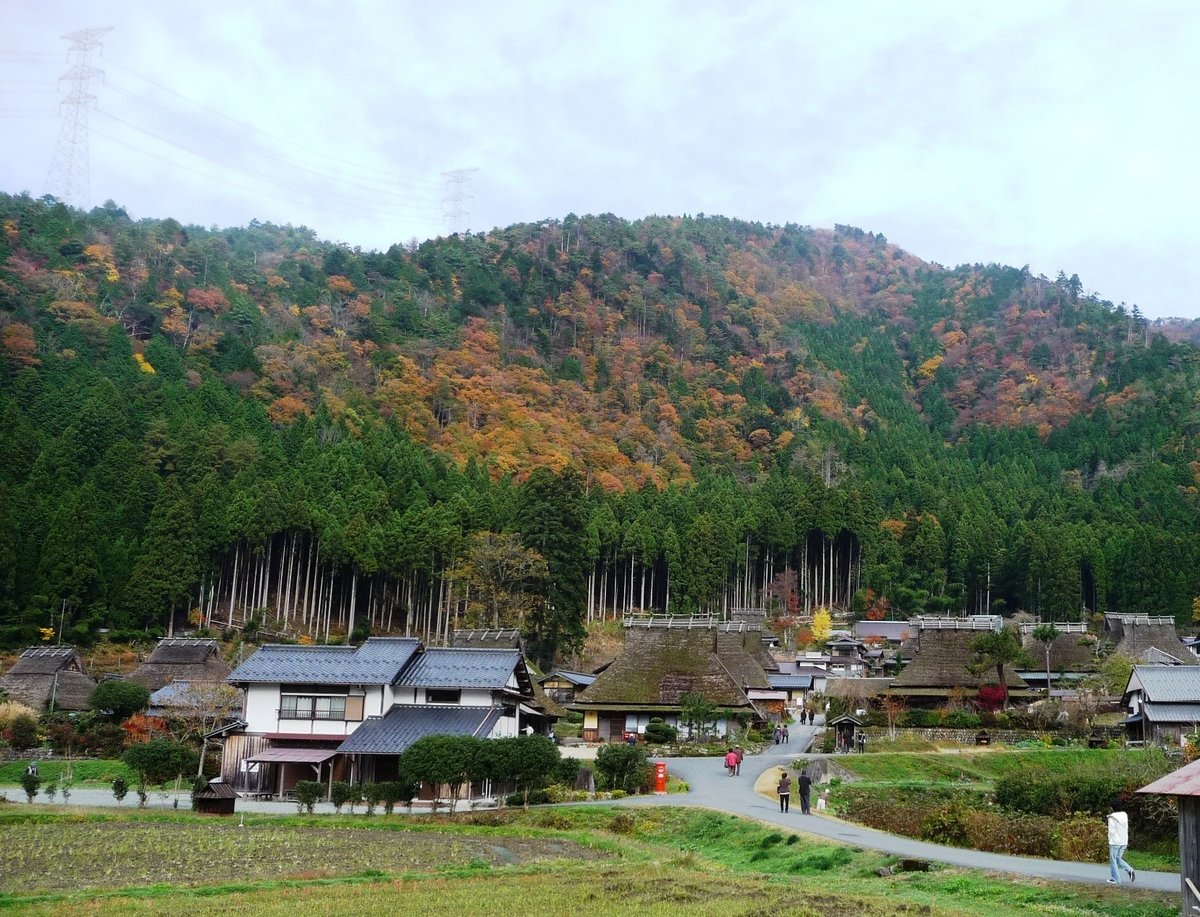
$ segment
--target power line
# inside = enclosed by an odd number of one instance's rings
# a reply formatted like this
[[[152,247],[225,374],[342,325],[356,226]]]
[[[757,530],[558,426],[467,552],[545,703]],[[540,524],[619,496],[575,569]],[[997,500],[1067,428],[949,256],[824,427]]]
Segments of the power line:
[[[91,80],[103,77],[103,72],[89,65],[93,55],[101,46],[100,36],[112,30],[111,26],[74,31],[60,37],[73,43],[68,53],[68,60],[74,63],[59,80],[68,82],[69,90],[60,104],[62,125],[57,145],[50,165],[47,185],[59,200],[78,207],[86,207],[90,197],[90,171],[88,127],[88,113],[97,98],[89,92]]]
[[[449,171],[441,173],[445,181],[445,189],[443,195],[443,215],[449,235],[469,229],[470,213],[466,203],[473,198],[468,192],[471,175],[479,170],[476,167]]]
[[[252,123],[244,121],[119,64],[114,64],[117,69],[158,90],[179,98],[191,105],[201,109],[237,127],[240,138],[247,131],[287,145],[293,150],[349,167],[360,172],[372,174],[378,179],[394,185],[397,177],[394,172],[345,159],[323,151],[297,145],[293,138],[271,133]],[[439,182],[423,179],[405,179],[404,183],[416,186],[424,186],[431,189],[440,186]],[[125,92],[144,104],[153,104],[144,96],[126,90]]]

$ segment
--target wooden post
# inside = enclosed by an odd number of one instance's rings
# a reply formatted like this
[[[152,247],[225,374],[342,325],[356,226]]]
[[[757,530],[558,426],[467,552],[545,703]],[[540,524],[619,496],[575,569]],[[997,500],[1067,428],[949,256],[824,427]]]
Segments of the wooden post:
[[[1180,857],[1182,908],[1181,913],[1187,917],[1194,915],[1193,906],[1200,906],[1200,896],[1192,889],[1200,884],[1200,797],[1190,796],[1177,796],[1179,811],[1178,834]],[[1192,879],[1193,888],[1189,888],[1188,879]]]

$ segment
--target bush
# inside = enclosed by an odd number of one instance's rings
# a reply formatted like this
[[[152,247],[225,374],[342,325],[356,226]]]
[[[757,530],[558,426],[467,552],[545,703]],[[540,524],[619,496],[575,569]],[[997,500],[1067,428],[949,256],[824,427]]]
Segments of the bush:
[[[553,801],[549,793],[546,789],[536,789],[530,791],[528,795],[528,805],[542,805],[547,804]],[[526,797],[524,793],[519,792],[508,795],[505,800],[506,805],[515,807],[524,805]]]
[[[81,737],[81,744],[88,753],[98,758],[115,759],[120,757],[124,748],[125,734],[119,725],[112,723],[96,723],[86,730]]]
[[[661,721],[656,722],[651,721],[647,726],[644,733],[646,741],[655,744],[661,745],[674,743],[677,739],[678,735],[678,730],[674,727]]]
[[[900,725],[915,728],[936,728],[942,725],[942,716],[940,711],[932,710],[911,709],[905,711],[901,716],[901,721]]]
[[[6,731],[9,744],[16,750],[23,750],[35,747],[39,745],[37,720],[28,714],[20,714],[12,718]]]
[[[340,814],[343,806],[357,797],[357,790],[348,783],[344,782],[336,782],[332,784],[330,795],[330,800],[334,806],[336,814]]]
[[[957,710],[947,714],[945,721],[945,726],[949,728],[964,729],[978,729],[982,724],[982,718],[977,714],[961,710]]]
[[[628,793],[636,793],[644,787],[647,778],[648,760],[644,749],[638,745],[608,743],[600,749],[595,760],[595,771],[597,788],[601,790],[622,790]]]
[[[120,721],[147,709],[149,705],[149,691],[144,687],[134,683],[115,679],[103,682],[93,691],[89,702],[93,709],[110,717],[115,721]]]
[[[128,792],[129,787],[127,781],[122,777],[119,776],[113,780],[112,787],[113,795],[120,805]]]
[[[569,758],[562,758],[554,768],[550,776],[551,782],[574,789],[582,769],[582,763],[579,759]]]
[[[28,803],[32,803],[39,790],[42,780],[42,778],[36,774],[28,773],[24,773],[20,779],[21,786],[26,794]]]
[[[296,784],[294,790],[299,812],[312,814],[316,803],[323,796],[324,785],[317,781],[301,781]]]

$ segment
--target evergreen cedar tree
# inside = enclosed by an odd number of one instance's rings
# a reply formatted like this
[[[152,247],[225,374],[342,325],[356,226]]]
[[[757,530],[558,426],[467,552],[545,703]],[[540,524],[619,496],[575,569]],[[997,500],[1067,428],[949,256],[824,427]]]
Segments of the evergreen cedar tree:
[[[403,629],[432,640],[469,607],[468,583],[456,574],[481,534],[512,535],[544,561],[546,574],[509,587],[526,602],[492,612],[523,625],[533,657],[544,664],[576,647],[588,620],[642,607],[690,613],[770,601],[772,616],[867,604],[895,613],[1023,609],[1058,621],[1106,611],[1189,616],[1200,589],[1200,533],[1195,525],[1200,469],[1196,328],[1151,328],[1139,314],[1085,294],[1077,277],[1042,278],[997,264],[941,269],[855,227],[766,226],[718,217],[653,218],[575,217],[365,253],[325,243],[307,229],[260,224],[214,232],[168,220],[134,220],[112,203],[83,214],[48,199],[0,194],[0,644],[30,646],[42,626],[84,646],[104,627],[117,639],[182,625],[282,621],[316,640]]]

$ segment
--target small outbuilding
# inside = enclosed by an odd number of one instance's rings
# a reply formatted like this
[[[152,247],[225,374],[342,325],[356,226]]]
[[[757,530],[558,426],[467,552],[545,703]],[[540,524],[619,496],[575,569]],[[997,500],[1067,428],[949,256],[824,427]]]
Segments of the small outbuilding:
[[[1182,902],[1182,914],[1194,914],[1200,907],[1200,891],[1195,883],[1200,882],[1200,761],[1195,761],[1137,790],[1141,794],[1151,794],[1175,796],[1178,804],[1178,842],[1180,858],[1180,875]]]
[[[231,673],[231,669],[221,656],[217,641],[213,639],[167,638],[160,641],[145,662],[127,676],[127,680],[144,686],[152,693],[175,681],[194,682],[224,682]]]
[[[91,696],[98,683],[86,674],[81,657],[72,646],[34,646],[23,651],[17,662],[0,681],[0,688],[12,699],[37,710],[68,711],[81,711],[89,709]]]
[[[859,733],[864,723],[852,714],[844,714],[828,722],[827,727],[835,729],[835,751],[845,753],[856,751],[859,744]]]
[[[224,815],[231,815],[235,813],[237,794],[231,785],[218,778],[209,782],[207,786],[195,792],[194,797],[194,809],[201,814]]]

